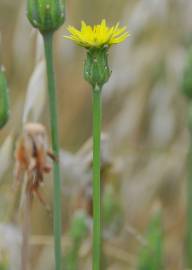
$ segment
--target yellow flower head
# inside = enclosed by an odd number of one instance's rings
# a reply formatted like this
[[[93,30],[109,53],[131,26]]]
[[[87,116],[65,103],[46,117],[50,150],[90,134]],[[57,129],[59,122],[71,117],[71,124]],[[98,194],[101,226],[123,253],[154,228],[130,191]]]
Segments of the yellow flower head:
[[[79,30],[72,26],[68,26],[67,30],[72,35],[68,36],[63,36],[66,38],[72,40],[78,45],[89,49],[90,48],[100,48],[105,46],[109,46],[123,42],[129,35],[130,34],[126,31],[126,27],[119,27],[119,23],[112,27],[108,27],[105,20],[103,19],[101,23],[92,27],[90,25],[86,25],[86,24],[83,20],[81,23],[81,28],[80,32]]]

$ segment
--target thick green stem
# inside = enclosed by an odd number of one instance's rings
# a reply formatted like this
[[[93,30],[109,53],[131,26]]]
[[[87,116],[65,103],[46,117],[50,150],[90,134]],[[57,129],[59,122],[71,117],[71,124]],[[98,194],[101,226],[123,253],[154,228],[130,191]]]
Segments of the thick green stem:
[[[93,90],[93,270],[100,270],[101,262],[101,207],[101,189],[100,168],[100,152],[101,130],[101,116],[102,112],[101,107],[101,91],[100,87],[96,86]]]
[[[53,52],[52,47],[53,37],[53,33],[47,33],[43,35],[44,40],[45,54],[47,67],[48,87],[49,104],[50,110],[50,120],[52,140],[52,146],[55,156],[59,158],[59,145],[58,126],[57,103],[56,93],[55,80],[53,62]],[[55,250],[55,270],[61,270],[61,213],[61,181],[60,172],[59,161],[54,163],[54,228]]]

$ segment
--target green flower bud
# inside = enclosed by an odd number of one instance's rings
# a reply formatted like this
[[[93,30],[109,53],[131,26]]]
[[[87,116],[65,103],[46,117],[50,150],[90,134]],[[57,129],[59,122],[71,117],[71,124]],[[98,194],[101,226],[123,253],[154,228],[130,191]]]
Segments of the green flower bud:
[[[0,66],[0,128],[1,128],[5,125],[8,120],[9,116],[9,105],[8,88],[7,81],[5,76],[3,67]]]
[[[64,5],[63,0],[27,0],[27,15],[29,20],[34,27],[39,29],[41,33],[51,32],[57,30],[64,22],[64,13],[65,9]]]
[[[189,98],[191,99],[192,97],[192,75],[191,77],[192,71],[192,48],[191,48],[188,53],[186,66],[184,70],[183,78],[182,82],[181,89],[184,95],[185,95]]]
[[[84,77],[93,87],[94,89],[97,85],[100,89],[109,79],[111,74],[111,71],[108,65],[108,61],[107,48],[105,47],[103,48],[90,48],[87,53],[87,56],[84,67]]]

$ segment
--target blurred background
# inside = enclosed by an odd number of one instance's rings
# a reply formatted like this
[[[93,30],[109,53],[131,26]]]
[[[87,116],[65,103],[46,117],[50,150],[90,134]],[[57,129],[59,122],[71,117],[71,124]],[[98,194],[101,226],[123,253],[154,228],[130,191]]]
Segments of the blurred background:
[[[186,160],[190,138],[187,126],[187,99],[181,94],[181,83],[191,41],[192,22],[191,18],[192,0],[121,0],[117,1],[107,0],[84,0],[78,1],[67,1],[66,23],[79,27],[81,19],[91,24],[98,23],[105,17],[109,25],[120,21],[121,25],[126,25],[131,35],[125,42],[110,49],[110,64],[113,74],[103,90],[102,178],[103,188],[103,261],[104,269],[111,270],[182,270],[187,269],[185,260],[186,224]],[[25,0],[0,0],[0,28],[1,38],[0,61],[5,67],[10,90],[11,110],[11,117],[5,128],[0,131],[0,270],[21,270],[23,224],[25,218],[30,219],[30,246],[29,269],[40,270],[54,270],[52,224],[52,217],[35,197],[30,217],[24,217],[21,201],[21,192],[14,192],[14,158],[15,146],[26,122],[39,122],[44,124],[49,132],[49,116],[47,102],[45,68],[41,36],[31,26],[26,18]],[[90,141],[92,125],[91,98],[90,86],[83,79],[82,70],[86,51],[63,38],[66,29],[63,25],[55,35],[54,48],[58,94],[59,123],[61,146],[63,217],[63,237],[62,241],[64,269],[73,270],[91,270],[91,265],[91,145]],[[46,176],[41,192],[52,209],[52,176]]]

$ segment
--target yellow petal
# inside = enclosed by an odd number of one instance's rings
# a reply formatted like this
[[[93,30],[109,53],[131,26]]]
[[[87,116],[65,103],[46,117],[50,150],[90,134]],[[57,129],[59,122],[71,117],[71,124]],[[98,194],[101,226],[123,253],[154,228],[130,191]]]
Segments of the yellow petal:
[[[72,26],[68,26],[67,30],[72,35],[70,36],[63,36],[66,38],[72,40],[77,44],[86,48],[96,47],[97,48],[102,47],[106,45],[110,46],[111,45],[119,43],[124,41],[129,35],[126,31],[126,27],[119,27],[119,23],[117,23],[112,27],[108,27],[105,19],[103,19],[100,24],[96,25],[92,27],[88,25],[83,21],[81,21],[81,30],[79,30]]]

